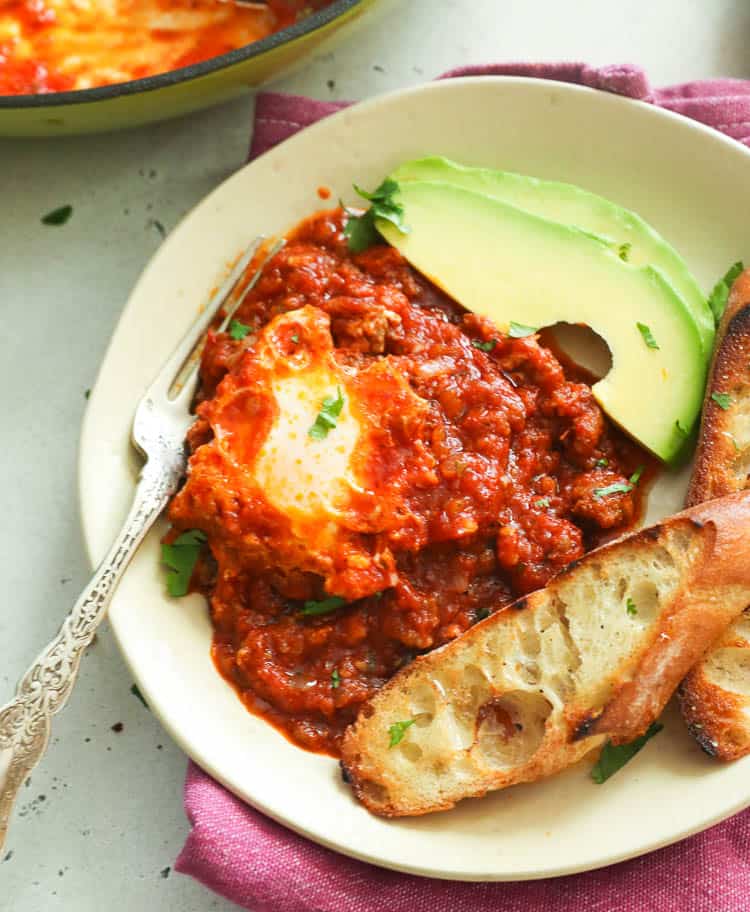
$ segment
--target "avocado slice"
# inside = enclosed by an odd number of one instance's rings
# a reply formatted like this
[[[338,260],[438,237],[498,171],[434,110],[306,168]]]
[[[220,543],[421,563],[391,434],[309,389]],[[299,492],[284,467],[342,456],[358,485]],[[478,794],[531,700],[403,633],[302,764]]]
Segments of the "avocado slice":
[[[612,367],[608,374],[591,387],[604,412],[645,447],[666,462],[674,459],[700,411],[706,371],[699,334],[676,292],[657,269],[625,263],[614,249],[577,229],[554,222],[489,197],[446,183],[426,181],[403,181],[395,199],[403,208],[408,234],[383,219],[376,219],[377,230],[416,268],[466,308],[492,319],[501,330],[512,321],[537,328],[562,323],[585,324],[599,334],[611,349]]]
[[[704,359],[708,362],[713,351],[715,322],[706,298],[683,259],[674,248],[637,214],[619,206],[604,198],[573,185],[540,179],[505,171],[462,166],[443,157],[430,157],[402,164],[392,176],[397,182],[412,180],[443,182],[494,198],[549,220],[576,227],[585,232],[594,234],[613,246],[629,262],[637,266],[649,265],[660,271],[678,294],[698,328]]]

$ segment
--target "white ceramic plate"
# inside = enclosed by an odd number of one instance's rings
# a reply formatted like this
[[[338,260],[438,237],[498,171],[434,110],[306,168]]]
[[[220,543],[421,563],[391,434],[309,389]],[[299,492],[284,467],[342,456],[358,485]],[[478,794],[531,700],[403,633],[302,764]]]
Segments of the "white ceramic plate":
[[[519,79],[482,78],[446,81],[376,99],[343,112],[307,130],[237,173],[203,201],[166,240],[136,286],[115,334],[90,401],[83,430],[80,461],[80,494],[86,541],[93,562],[102,557],[127,510],[138,465],[128,446],[129,423],[139,396],[236,255],[256,234],[281,232],[321,205],[315,190],[323,184],[347,198],[353,180],[369,188],[405,159],[434,152],[459,160],[573,182],[638,211],[679,248],[706,289],[740,256],[750,259],[750,153],[702,126],[642,104],[568,85]],[[168,600],[158,559],[159,528],[144,543],[116,596],[109,615],[116,637],[150,706],[185,751],[231,790],[277,820],[327,846],[374,863],[419,874],[467,880],[515,880],[570,873],[612,863],[678,840],[750,804],[750,760],[722,767],[703,756],[675,716],[668,713],[666,730],[605,786],[592,784],[587,762],[545,783],[516,787],[429,817],[388,822],[371,816],[353,800],[333,760],[296,749],[266,723],[248,713],[209,661],[211,629],[202,599]],[[664,478],[652,494],[649,515],[653,519],[679,506],[685,478]],[[636,390],[647,408],[648,390]]]

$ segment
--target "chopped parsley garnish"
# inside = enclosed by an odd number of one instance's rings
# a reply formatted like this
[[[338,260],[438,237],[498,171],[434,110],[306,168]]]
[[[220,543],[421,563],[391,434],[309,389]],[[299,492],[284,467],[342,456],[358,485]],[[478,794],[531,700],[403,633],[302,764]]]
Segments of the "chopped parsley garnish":
[[[613,494],[624,493],[629,493],[638,483],[644,471],[645,466],[639,466],[636,470],[630,477],[628,483],[620,482],[614,483],[601,488],[597,488],[593,490],[593,495],[596,500]]]
[[[69,220],[73,212],[73,209],[71,205],[64,205],[49,212],[41,218],[41,222],[45,225],[52,226],[62,226]]]
[[[508,336],[511,338],[525,338],[537,332],[536,328],[528,326],[511,321],[509,325]]]
[[[630,251],[632,247],[632,243],[626,242],[618,246],[618,254],[621,260],[628,261]]]
[[[711,399],[723,410],[728,410],[732,403],[732,398],[730,394],[726,393],[713,392],[711,395]]]
[[[172,544],[161,544],[161,560],[170,570],[167,579],[167,589],[169,594],[174,597],[182,597],[188,593],[190,581],[203,544],[206,540],[205,534],[199,530],[191,530],[182,533]]]
[[[334,668],[331,674],[331,687],[334,689],[338,689],[340,686],[341,680],[339,672],[337,668]]]
[[[393,724],[389,728],[389,735],[390,737],[389,748],[392,748],[401,742],[407,729],[416,722],[415,718],[403,721],[399,721]]]
[[[593,494],[596,499],[600,499],[613,494],[624,493],[628,493],[632,490],[633,486],[631,483],[624,483],[618,482],[602,488],[594,489]]]
[[[626,606],[627,614],[631,616],[637,616],[638,612],[637,607],[635,603],[631,597],[628,597],[626,601]]]
[[[645,324],[637,322],[636,325],[644,341],[648,348],[656,350],[659,350],[659,346],[656,341],[649,327]]]
[[[295,344],[299,344],[299,335],[295,333],[296,334],[292,334],[291,339],[291,341]]]
[[[131,686],[130,691],[143,705],[146,709],[150,709],[145,699],[135,683]]]
[[[630,485],[633,486],[637,485],[644,471],[645,466],[641,465],[636,470],[631,476],[629,480]]]
[[[609,741],[604,745],[598,761],[591,771],[591,778],[598,784],[602,784],[636,755],[649,740],[664,728],[660,723],[654,722],[642,736],[627,744],[615,746]]]
[[[231,338],[238,341],[244,339],[251,331],[251,327],[236,320],[232,320],[229,325],[228,330]]]
[[[359,195],[373,204],[363,214],[358,215],[345,208],[347,219],[344,229],[344,234],[347,239],[349,251],[358,253],[379,242],[381,238],[375,226],[376,218],[388,221],[402,233],[407,234],[410,229],[403,222],[404,211],[402,206],[394,201],[394,195],[399,189],[397,182],[388,178],[373,192],[367,192],[354,183],[353,187]]]
[[[718,325],[725,310],[732,284],[744,269],[744,264],[740,261],[734,263],[723,277],[714,287],[708,299],[708,304],[713,314],[715,322]]]
[[[550,503],[550,499],[546,497],[540,499],[535,502],[535,506],[538,508],[544,508],[549,507]]]
[[[328,435],[329,431],[337,426],[337,420],[340,415],[344,405],[344,399],[340,387],[337,387],[337,396],[329,396],[324,399],[320,410],[314,423],[308,431],[309,436],[319,440],[323,439]]]
[[[493,339],[486,341],[474,339],[471,344],[476,348],[486,353],[490,352],[495,348],[497,344],[497,340]]]
[[[610,461],[606,458],[601,458],[596,461],[595,466],[598,467],[603,468],[608,466]]]
[[[304,616],[320,616],[330,613],[347,603],[345,598],[337,596],[330,596],[329,598],[319,601],[310,600],[305,602],[300,612]]]

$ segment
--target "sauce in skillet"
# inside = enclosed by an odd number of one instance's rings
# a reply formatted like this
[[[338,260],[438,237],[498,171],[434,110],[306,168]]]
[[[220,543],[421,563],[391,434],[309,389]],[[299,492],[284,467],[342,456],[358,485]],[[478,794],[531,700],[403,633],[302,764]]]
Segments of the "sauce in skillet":
[[[245,7],[213,0],[0,0],[0,95],[39,94],[89,88],[143,78],[194,64],[252,43],[296,22],[300,18],[328,5],[333,0],[274,0]]]

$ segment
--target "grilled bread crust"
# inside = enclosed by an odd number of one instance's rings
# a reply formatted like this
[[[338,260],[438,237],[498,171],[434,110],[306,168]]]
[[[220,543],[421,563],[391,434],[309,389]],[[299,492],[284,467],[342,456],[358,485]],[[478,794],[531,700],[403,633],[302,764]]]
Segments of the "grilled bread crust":
[[[750,317],[750,270],[746,270],[735,281],[718,331],[716,348],[709,376],[694,470],[687,501],[688,506],[750,487]],[[687,676],[678,691],[681,710],[691,733],[706,752],[720,760],[735,760],[750,753],[750,607],[723,634]]]
[[[374,813],[385,816],[418,815],[449,808],[463,798],[547,776],[568,767],[607,739],[623,744],[646,732],[686,673],[750,601],[750,491],[699,505],[653,526],[596,549],[541,589],[477,624],[453,642],[417,659],[400,672],[365,705],[343,740],[342,767],[358,798]]]
[[[686,507],[745,489],[749,486],[748,473],[750,466],[750,268],[739,276],[733,285],[724,314],[717,330],[716,344],[707,384],[694,467],[686,501]],[[715,394],[731,396],[728,407],[724,408],[722,401],[713,398]]]

